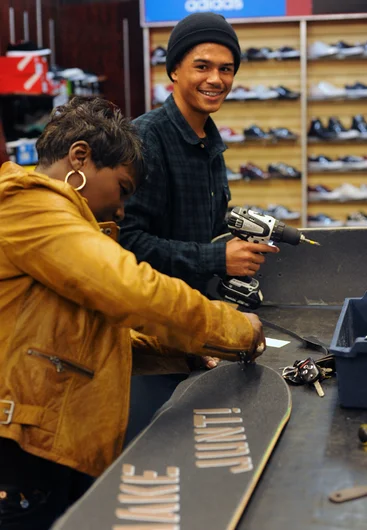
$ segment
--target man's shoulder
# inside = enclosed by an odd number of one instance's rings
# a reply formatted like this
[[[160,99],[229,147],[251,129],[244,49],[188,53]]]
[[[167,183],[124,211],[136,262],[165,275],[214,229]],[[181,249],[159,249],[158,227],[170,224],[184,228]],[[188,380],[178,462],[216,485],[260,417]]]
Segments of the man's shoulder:
[[[148,131],[152,129],[156,129],[158,130],[163,127],[167,120],[167,115],[165,110],[162,106],[161,108],[154,109],[144,114],[133,120],[134,125],[137,127],[140,133]]]

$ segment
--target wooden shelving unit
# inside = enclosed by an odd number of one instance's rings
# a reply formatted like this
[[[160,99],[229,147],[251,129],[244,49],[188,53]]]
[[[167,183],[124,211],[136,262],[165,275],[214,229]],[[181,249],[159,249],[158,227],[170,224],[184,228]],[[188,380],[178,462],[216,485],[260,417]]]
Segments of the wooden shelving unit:
[[[316,17],[302,18],[298,20],[274,22],[241,22],[234,25],[242,49],[268,47],[277,49],[285,45],[301,50],[301,59],[257,61],[246,61],[242,62],[232,87],[243,86],[250,88],[260,84],[270,88],[280,85],[301,93],[301,98],[297,100],[265,100],[227,101],[217,113],[212,116],[218,127],[229,127],[238,133],[255,124],[266,131],[275,127],[285,127],[300,136],[296,142],[247,141],[239,143],[228,143],[228,148],[224,155],[227,166],[234,172],[238,172],[241,165],[252,163],[266,170],[269,164],[283,162],[302,171],[302,180],[285,179],[250,181],[231,181],[232,205],[254,205],[265,208],[270,204],[276,203],[301,212],[301,219],[292,223],[298,226],[307,226],[307,215],[322,212],[344,221],[350,212],[367,208],[367,201],[331,202],[309,202],[307,196],[307,186],[324,185],[333,189],[346,182],[358,186],[367,183],[367,170],[307,171],[307,156],[322,154],[334,159],[348,155],[367,156],[367,140],[312,141],[307,139],[307,133],[312,117],[318,117],[326,125],[330,117],[338,117],[346,128],[350,128],[353,115],[362,114],[367,118],[367,98],[353,98],[317,99],[309,97],[311,85],[325,80],[340,88],[357,81],[367,83],[367,57],[311,60],[307,58],[307,46],[318,40],[331,44],[343,40],[349,43],[362,43],[366,41],[367,29],[367,16],[362,14],[359,18],[351,17],[324,19],[320,20]],[[149,52],[158,46],[167,47],[168,39],[172,28],[149,27]],[[150,66],[150,86],[170,84],[164,65]]]

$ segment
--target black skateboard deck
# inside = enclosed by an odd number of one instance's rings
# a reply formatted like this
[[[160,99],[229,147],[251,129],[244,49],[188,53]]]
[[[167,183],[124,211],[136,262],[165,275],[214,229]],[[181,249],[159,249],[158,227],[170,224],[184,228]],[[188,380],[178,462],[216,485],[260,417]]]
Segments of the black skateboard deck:
[[[271,368],[257,364],[241,365],[222,362],[216,369],[193,375],[178,386],[172,397],[156,415],[149,426],[129,445],[113,465],[109,468],[80,501],[73,506],[54,526],[54,530],[231,530],[235,528],[247,504],[274,447],[290,415],[291,399],[288,386],[278,373]]]

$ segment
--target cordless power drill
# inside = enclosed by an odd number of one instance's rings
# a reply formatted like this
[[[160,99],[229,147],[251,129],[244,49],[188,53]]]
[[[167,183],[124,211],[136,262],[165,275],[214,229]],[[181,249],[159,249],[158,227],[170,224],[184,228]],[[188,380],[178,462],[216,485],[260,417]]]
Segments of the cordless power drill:
[[[270,245],[273,243],[282,242],[294,245],[301,243],[307,243],[320,246],[318,242],[307,239],[298,229],[291,227],[269,215],[266,215],[255,211],[240,207],[236,207],[229,213],[228,223],[228,227],[230,231],[234,236],[246,241],[254,243],[261,243]],[[250,308],[255,309],[260,305],[263,299],[258,280],[248,276],[243,277],[227,277],[219,282],[218,289],[218,293],[225,299]]]

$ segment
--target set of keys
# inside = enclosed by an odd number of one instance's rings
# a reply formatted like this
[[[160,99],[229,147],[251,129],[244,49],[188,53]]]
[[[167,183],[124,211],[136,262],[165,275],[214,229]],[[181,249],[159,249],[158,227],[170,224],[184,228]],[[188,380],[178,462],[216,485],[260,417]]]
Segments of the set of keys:
[[[283,368],[282,373],[283,378],[293,384],[298,385],[308,384],[314,386],[319,397],[324,397],[324,393],[320,381],[330,377],[335,373],[335,362],[332,355],[328,355],[315,362],[311,357],[304,360],[296,360],[293,365]]]

